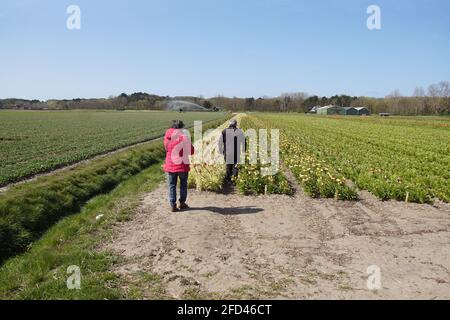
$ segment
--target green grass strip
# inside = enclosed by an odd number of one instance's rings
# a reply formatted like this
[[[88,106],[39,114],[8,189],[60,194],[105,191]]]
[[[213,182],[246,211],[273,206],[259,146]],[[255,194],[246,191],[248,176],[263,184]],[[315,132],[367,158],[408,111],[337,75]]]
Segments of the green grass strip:
[[[99,246],[109,241],[112,237],[115,224],[130,219],[143,194],[154,190],[164,178],[160,163],[156,163],[149,168],[122,183],[110,193],[95,197],[85,206],[79,214],[69,216],[64,218],[48,230],[25,254],[9,259],[0,269],[0,299],[120,299],[127,298],[127,292],[121,290],[121,281],[117,275],[112,272],[113,266],[120,262],[121,258],[109,252],[98,250]],[[80,266],[81,276],[81,290],[68,290],[66,283],[68,277],[67,268],[72,265]],[[130,292],[132,298],[140,298],[136,293]],[[95,219],[100,214],[105,215],[100,219]]]

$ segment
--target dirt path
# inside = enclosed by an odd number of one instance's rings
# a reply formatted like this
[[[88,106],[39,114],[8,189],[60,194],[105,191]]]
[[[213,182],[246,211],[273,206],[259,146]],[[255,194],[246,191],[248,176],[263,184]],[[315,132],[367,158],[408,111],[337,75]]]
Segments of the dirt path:
[[[142,204],[133,220],[120,224],[116,238],[107,247],[125,256],[125,261],[116,271],[124,280],[124,288],[129,289],[128,284],[139,274],[146,273],[159,280],[159,298],[225,298],[350,299],[361,298],[374,299],[387,298],[450,299],[450,207],[444,203],[435,206],[379,201],[366,193],[360,202],[340,202],[332,200],[312,199],[299,193],[295,197],[281,196],[269,196],[247,197],[236,194],[219,194],[190,190],[188,201],[193,208],[188,211],[173,214],[167,211],[165,185],[143,198]],[[381,290],[370,291],[367,287],[367,267],[377,265],[381,271]],[[144,292],[144,297],[152,298],[154,290],[151,283]]]

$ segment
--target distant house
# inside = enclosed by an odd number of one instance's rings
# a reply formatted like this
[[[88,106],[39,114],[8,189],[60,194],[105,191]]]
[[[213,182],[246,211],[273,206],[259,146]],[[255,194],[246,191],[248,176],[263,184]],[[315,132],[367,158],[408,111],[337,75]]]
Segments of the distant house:
[[[357,115],[359,114],[357,108],[351,107],[346,107],[344,108],[345,110],[345,115]]]
[[[359,107],[355,108],[357,110],[357,114],[360,115],[370,115],[370,113],[369,109],[368,109],[364,107]]]
[[[321,107],[317,109],[317,114],[320,115],[345,115],[345,108],[338,106],[332,105],[327,106]]]

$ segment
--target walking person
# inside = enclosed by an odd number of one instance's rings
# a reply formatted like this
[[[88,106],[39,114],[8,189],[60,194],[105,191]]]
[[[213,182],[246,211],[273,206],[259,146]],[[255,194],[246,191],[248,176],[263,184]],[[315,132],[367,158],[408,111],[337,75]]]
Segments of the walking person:
[[[169,192],[169,201],[171,212],[176,212],[183,209],[187,209],[190,207],[186,204],[188,188],[188,177],[190,169],[189,158],[190,155],[194,154],[194,148],[189,137],[183,132],[184,124],[181,120],[174,120],[171,127],[166,131],[164,139],[164,145],[166,153],[166,157],[164,165],[164,171],[166,172],[167,176]],[[177,207],[177,187],[178,179],[180,182],[180,190],[179,207]]]
[[[229,127],[223,130],[221,138],[219,142],[219,151],[224,155],[226,166],[226,178],[227,182],[231,182],[233,177],[237,179],[238,173],[238,169],[237,164],[240,163],[242,151],[246,152],[246,141],[245,136],[242,130],[238,128],[236,119],[232,119],[229,124]]]

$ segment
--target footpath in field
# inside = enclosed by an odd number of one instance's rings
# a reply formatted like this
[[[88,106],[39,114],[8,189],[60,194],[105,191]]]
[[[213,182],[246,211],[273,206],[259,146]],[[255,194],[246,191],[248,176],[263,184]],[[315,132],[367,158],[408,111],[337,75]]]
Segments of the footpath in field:
[[[168,213],[166,186],[162,186],[144,197],[133,219],[118,226],[116,235],[106,249],[111,249],[124,257],[122,264],[115,270],[121,277],[124,290],[137,290],[145,298],[259,298],[316,299],[320,298],[349,299],[363,298],[372,299],[390,298],[435,299],[450,299],[450,208],[447,203],[434,206],[390,201],[382,202],[365,193],[359,202],[347,202],[328,199],[311,199],[299,191],[293,196],[276,195],[264,196],[244,196],[234,193],[224,194],[190,190],[189,197],[190,210],[177,213]],[[370,266],[380,267],[381,289],[372,291],[367,288]]]

